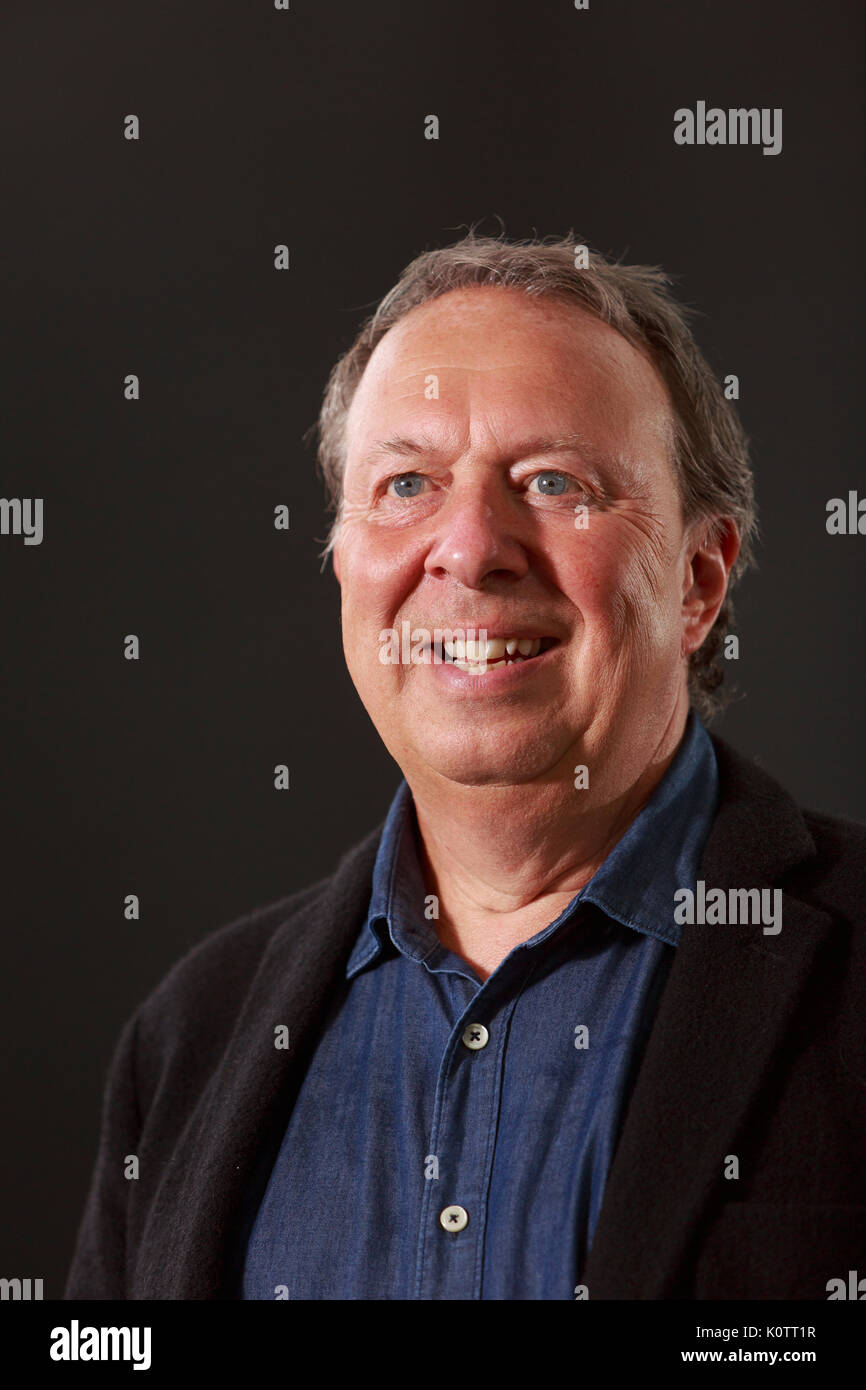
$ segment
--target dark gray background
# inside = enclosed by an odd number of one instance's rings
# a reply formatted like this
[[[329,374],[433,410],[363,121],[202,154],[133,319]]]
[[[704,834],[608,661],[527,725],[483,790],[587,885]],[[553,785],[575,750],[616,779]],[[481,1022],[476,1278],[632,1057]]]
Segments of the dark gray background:
[[[303,443],[329,369],[364,315],[419,250],[454,240],[471,221],[515,237],[575,232],[600,250],[664,266],[700,314],[697,335],[716,371],[740,376],[742,417],[753,441],[762,532],[758,569],[739,592],[741,700],[715,727],[812,806],[866,820],[862,780],[864,665],[860,609],[865,538],[826,535],[826,500],[866,486],[862,461],[860,362],[863,350],[862,7],[856,2],[596,0],[580,14],[569,0],[517,3],[294,0],[287,14],[263,0],[64,3],[4,7],[2,103],[5,301],[3,495],[45,498],[44,544],[1,536],[3,681],[4,1207],[0,1276],[44,1277],[46,1297],[60,1296],[94,1153],[104,1072],[122,1022],[183,951],[216,926],[327,874],[340,854],[383,816],[399,776],[359,703],[342,663],[337,582],[316,559],[327,525],[312,452]],[[774,158],[753,147],[679,148],[673,142],[673,111],[702,99],[721,106],[783,107],[784,149]],[[143,919],[128,924],[121,910],[125,893],[140,894]],[[290,245],[292,270],[277,274],[271,261],[275,242]],[[142,401],[122,400],[125,373],[141,375]],[[140,635],[142,660],[122,660],[122,637]],[[273,791],[272,768],[290,765],[291,792]],[[273,507],[291,507],[289,534],[272,530]],[[125,114],[141,117],[140,142],[122,139]],[[439,143],[422,138],[425,114],[440,116]]]

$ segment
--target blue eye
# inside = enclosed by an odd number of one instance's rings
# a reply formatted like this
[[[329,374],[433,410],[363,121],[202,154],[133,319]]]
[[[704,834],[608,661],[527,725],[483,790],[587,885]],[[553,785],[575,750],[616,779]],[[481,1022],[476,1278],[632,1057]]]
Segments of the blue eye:
[[[538,482],[538,491],[543,495],[561,495],[566,492],[568,483],[567,476],[559,472],[549,471],[535,475],[531,482]]]
[[[390,480],[389,486],[393,485],[395,493],[398,497],[411,497],[419,495],[423,481],[421,475],[414,473],[406,473],[398,476]]]

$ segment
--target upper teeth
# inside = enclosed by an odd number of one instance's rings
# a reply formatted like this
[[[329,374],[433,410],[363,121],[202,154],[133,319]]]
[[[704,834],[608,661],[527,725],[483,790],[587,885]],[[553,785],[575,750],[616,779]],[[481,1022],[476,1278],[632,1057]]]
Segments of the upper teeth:
[[[513,656],[518,654],[525,657],[535,657],[540,651],[541,639],[495,638],[484,641],[476,640],[445,640],[443,645],[447,655],[453,659],[470,661],[478,663],[498,660],[508,655]]]

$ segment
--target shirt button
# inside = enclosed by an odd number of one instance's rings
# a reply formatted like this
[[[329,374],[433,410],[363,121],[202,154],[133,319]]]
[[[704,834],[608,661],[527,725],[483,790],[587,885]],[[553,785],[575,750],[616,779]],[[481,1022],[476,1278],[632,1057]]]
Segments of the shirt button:
[[[489,1033],[484,1025],[474,1023],[467,1026],[462,1036],[462,1041],[466,1047],[472,1050],[479,1050],[486,1046],[489,1040]]]
[[[468,1214],[462,1206],[456,1205],[449,1205],[442,1210],[439,1217],[440,1225],[449,1232],[456,1232],[464,1229],[468,1222]]]

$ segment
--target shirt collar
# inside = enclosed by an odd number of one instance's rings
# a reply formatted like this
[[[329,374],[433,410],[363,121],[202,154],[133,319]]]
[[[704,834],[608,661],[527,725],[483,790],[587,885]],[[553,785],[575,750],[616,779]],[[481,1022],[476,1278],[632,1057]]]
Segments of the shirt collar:
[[[548,938],[573,915],[579,902],[591,902],[625,926],[676,947],[682,931],[672,915],[676,889],[695,886],[700,857],[716,811],[718,799],[718,776],[715,754],[709,735],[692,709],[678,753],[643,808],[594,875],[557,918],[525,944],[535,946]],[[414,803],[408,783],[401,781],[388,812],[375,861],[369,910],[345,969],[350,979],[385,950],[388,939],[406,956],[422,961],[441,948],[431,921],[424,916],[426,890],[419,861]]]
[[[674,892],[684,887],[695,889],[700,858],[718,806],[718,769],[711,739],[693,709],[688,719],[683,740],[669,768],[638,816],[579,895],[583,901],[590,901],[623,924],[675,946],[680,942],[681,928],[674,920]]]

